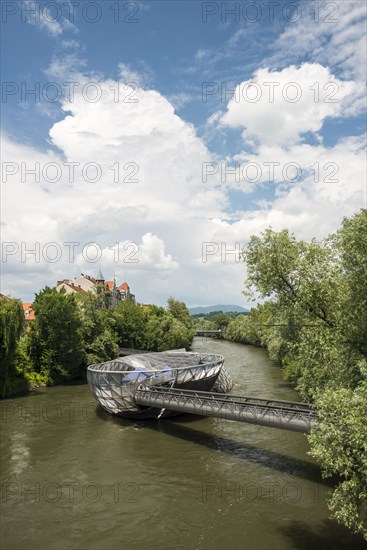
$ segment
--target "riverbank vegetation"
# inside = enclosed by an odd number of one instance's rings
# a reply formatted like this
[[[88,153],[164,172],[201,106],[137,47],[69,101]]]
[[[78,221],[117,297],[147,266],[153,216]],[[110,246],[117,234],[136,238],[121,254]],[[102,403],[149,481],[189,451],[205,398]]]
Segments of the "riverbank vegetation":
[[[304,400],[315,404],[319,419],[317,426],[310,435],[311,453],[321,464],[324,476],[337,476],[339,480],[328,503],[334,517],[355,532],[361,532],[367,539],[367,263],[367,209],[344,221],[340,229],[322,241],[313,240],[308,243],[298,240],[286,230],[278,232],[268,229],[262,235],[251,238],[243,257],[247,266],[246,295],[265,302],[253,309],[250,316],[238,316],[229,322],[223,336],[229,340],[267,347],[270,356],[282,366],[287,379],[292,382]]]
[[[0,354],[1,358],[0,375],[0,386],[2,395],[6,395],[20,391],[25,388],[25,381],[22,373],[18,371],[16,364],[19,359],[19,354],[18,345],[21,337],[24,332],[25,324],[23,309],[21,302],[18,300],[11,300],[3,297],[0,301]]]
[[[35,313],[35,320],[31,321],[26,329],[21,301],[5,298],[0,298],[0,338],[1,352],[0,387],[1,397],[8,396],[23,390],[42,385],[52,385],[79,378],[85,378],[87,365],[108,360],[118,357],[120,348],[131,348],[152,351],[161,351],[178,348],[190,348],[194,334],[194,324],[184,303],[170,298],[167,309],[155,306],[143,307],[133,302],[122,302],[114,309],[101,309],[98,305],[97,298],[91,294],[85,295],[67,294],[46,286],[36,296],[32,306]]]

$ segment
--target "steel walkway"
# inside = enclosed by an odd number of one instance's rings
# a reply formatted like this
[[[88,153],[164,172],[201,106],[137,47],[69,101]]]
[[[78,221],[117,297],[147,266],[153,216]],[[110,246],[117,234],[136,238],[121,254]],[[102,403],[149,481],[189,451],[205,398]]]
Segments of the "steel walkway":
[[[141,388],[136,390],[134,398],[137,405],[151,407],[220,418],[289,430],[300,432],[309,432],[316,422],[316,417],[315,413],[308,404],[294,402],[254,398],[207,392],[159,387]]]
[[[195,336],[209,336],[216,337],[220,338],[222,336],[223,332],[222,330],[198,330],[195,332]]]

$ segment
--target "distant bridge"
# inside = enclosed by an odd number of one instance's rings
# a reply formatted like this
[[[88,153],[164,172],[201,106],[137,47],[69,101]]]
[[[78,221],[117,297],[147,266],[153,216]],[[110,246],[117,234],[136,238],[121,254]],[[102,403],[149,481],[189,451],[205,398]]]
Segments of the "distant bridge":
[[[190,390],[155,386],[148,388],[141,388],[136,390],[134,397],[135,403],[141,406],[152,407],[205,416],[209,416],[272,427],[306,433],[316,424],[316,417],[315,413],[308,404],[295,402],[264,399]]]
[[[195,332],[195,336],[206,336],[220,338],[222,337],[223,331],[221,330],[198,330]]]

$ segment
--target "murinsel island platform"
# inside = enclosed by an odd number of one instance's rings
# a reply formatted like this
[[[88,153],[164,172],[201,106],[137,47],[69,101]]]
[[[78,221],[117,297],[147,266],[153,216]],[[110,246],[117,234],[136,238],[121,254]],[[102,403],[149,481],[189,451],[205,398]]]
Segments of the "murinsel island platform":
[[[89,366],[87,370],[88,382],[95,398],[106,411],[125,417],[139,419],[152,419],[162,418],[182,413],[190,413],[205,416],[210,416],[300,432],[309,432],[317,420],[315,412],[309,405],[304,403],[256,398],[218,393],[220,377],[224,362],[224,357],[220,355],[172,350],[174,351],[142,353],[118,358],[114,360]]]

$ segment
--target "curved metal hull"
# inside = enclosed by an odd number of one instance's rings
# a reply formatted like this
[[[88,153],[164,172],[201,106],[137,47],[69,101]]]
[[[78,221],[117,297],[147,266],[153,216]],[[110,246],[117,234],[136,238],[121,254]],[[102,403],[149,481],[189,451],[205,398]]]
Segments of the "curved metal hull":
[[[87,378],[93,395],[105,410],[114,414],[130,418],[143,419],[172,416],[180,413],[173,411],[165,411],[152,407],[146,407],[136,404],[134,399],[135,391],[139,388],[148,389],[152,387],[171,387],[201,391],[211,391],[222,368],[224,360],[223,356],[180,352],[164,352],[158,353],[141,354],[104,363],[89,366],[87,370]]]

